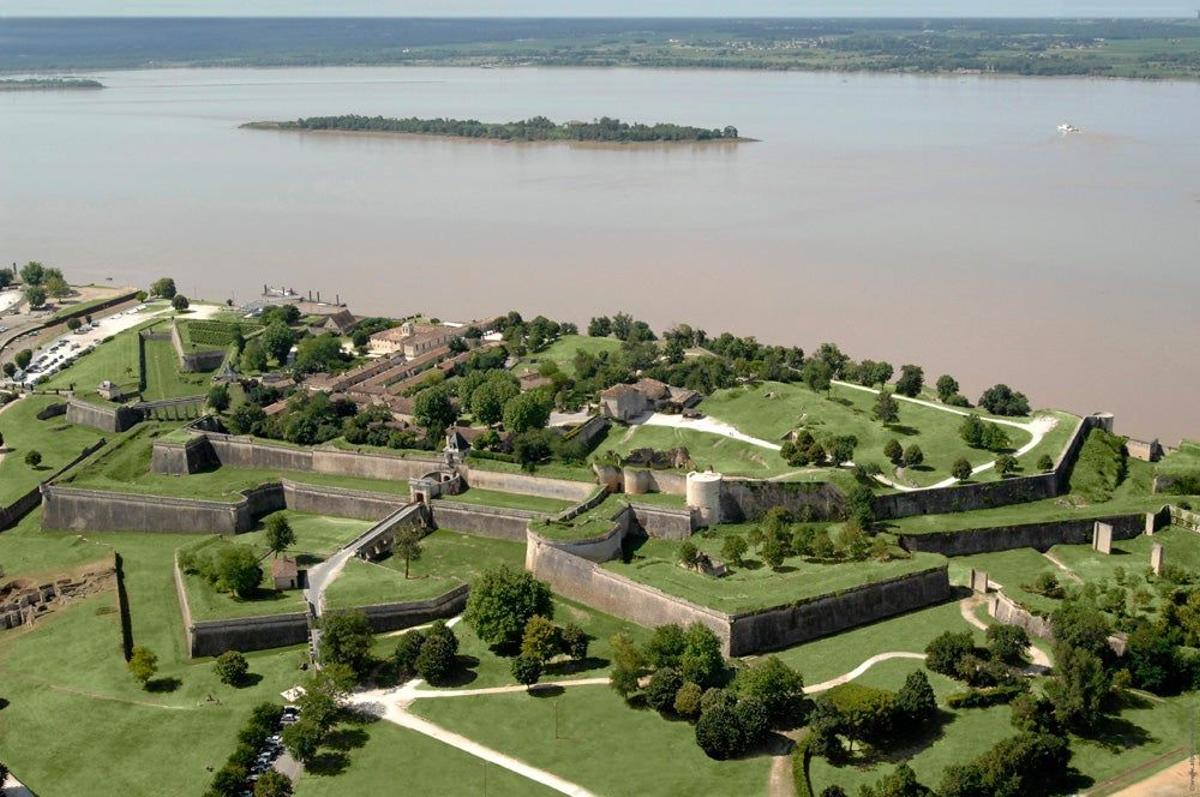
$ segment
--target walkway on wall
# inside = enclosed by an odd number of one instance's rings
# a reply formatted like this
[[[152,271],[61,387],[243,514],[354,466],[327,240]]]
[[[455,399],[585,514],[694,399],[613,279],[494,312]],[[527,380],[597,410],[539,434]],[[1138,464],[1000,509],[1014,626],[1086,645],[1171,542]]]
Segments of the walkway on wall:
[[[324,609],[324,595],[327,588],[338,578],[348,560],[357,555],[362,549],[370,547],[382,536],[390,531],[396,526],[411,519],[413,515],[423,510],[423,506],[419,501],[408,504],[393,512],[341,548],[327,559],[309,569],[307,576],[307,585],[304,590],[304,596],[310,608],[310,642],[312,654],[315,656],[318,649],[320,632],[316,625],[320,618]]]

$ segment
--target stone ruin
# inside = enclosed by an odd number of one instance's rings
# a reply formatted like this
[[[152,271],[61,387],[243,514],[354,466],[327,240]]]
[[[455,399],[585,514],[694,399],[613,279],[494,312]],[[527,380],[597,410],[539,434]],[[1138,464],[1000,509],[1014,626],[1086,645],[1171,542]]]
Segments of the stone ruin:
[[[989,582],[987,572],[972,568],[970,571],[970,587],[974,593],[983,594],[987,594]]]
[[[41,583],[22,578],[0,585],[0,631],[34,623],[39,618],[59,609],[74,600],[91,596],[115,586],[115,568],[111,565],[97,569],[91,569],[72,577],[64,577]]]
[[[1152,546],[1150,558],[1150,565],[1153,572],[1156,576],[1161,576],[1164,564],[1164,547],[1161,543],[1156,543]]]
[[[1097,521],[1094,525],[1093,533],[1092,546],[1093,550],[1106,554],[1111,554],[1112,550],[1113,527],[1109,524]]]
[[[707,576],[718,578],[726,576],[729,572],[726,564],[709,556],[704,553],[698,553],[695,564],[690,566],[681,562],[680,566],[693,570]]]
[[[653,469],[687,469],[693,466],[687,447],[678,447],[668,450],[659,450],[648,448],[640,448],[630,451],[619,463],[624,466],[647,467]]]

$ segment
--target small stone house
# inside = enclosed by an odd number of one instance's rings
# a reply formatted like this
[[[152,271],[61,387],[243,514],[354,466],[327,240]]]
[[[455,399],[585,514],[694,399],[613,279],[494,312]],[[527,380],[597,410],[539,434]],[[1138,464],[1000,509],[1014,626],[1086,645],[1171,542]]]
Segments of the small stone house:
[[[622,421],[629,421],[649,411],[681,412],[699,402],[700,394],[690,390],[674,387],[654,379],[644,378],[631,385],[625,384],[615,385],[601,392],[600,399],[602,413],[607,417]]]
[[[109,401],[120,402],[124,397],[124,390],[118,385],[109,380],[105,380],[100,383],[97,389],[98,394],[103,398]]]
[[[271,574],[275,589],[280,590],[299,589],[303,588],[307,570],[300,570],[295,558],[286,556],[280,556],[272,559],[271,566]]]

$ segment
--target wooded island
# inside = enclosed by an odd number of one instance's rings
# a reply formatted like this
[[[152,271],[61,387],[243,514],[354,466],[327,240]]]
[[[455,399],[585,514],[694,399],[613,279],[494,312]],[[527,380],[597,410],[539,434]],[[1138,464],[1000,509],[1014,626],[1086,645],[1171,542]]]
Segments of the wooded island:
[[[737,128],[732,126],[711,129],[667,123],[645,124],[624,122],[615,118],[603,117],[590,122],[573,121],[557,123],[543,116],[506,123],[489,123],[476,120],[403,118],[393,118],[378,116],[342,115],[301,118],[294,121],[249,122],[243,128],[262,129],[389,133],[513,141],[566,141],[628,143],[740,140]]]

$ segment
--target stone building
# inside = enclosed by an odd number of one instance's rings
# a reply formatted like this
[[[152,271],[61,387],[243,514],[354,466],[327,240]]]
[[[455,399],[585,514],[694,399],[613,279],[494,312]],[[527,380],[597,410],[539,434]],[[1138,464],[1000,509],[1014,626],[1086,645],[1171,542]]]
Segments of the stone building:
[[[453,326],[441,324],[422,324],[412,321],[406,321],[396,327],[378,332],[370,336],[368,347],[372,353],[383,355],[401,353],[407,358],[412,359],[439,348],[449,346],[453,340],[463,337],[471,328],[482,329],[477,322]]]
[[[295,558],[286,556],[280,556],[272,559],[271,568],[271,574],[275,589],[280,590],[298,589],[302,588],[306,571],[300,570]]]
[[[668,385],[658,380],[644,378],[633,384],[617,384],[600,393],[601,412],[607,417],[622,421],[629,421],[651,411],[680,412],[697,404],[701,398],[699,394],[693,391]]]

